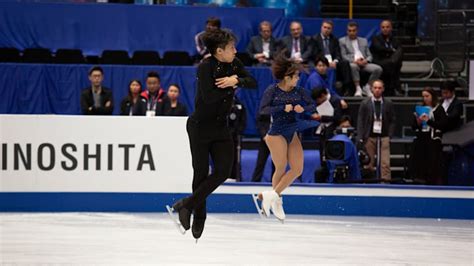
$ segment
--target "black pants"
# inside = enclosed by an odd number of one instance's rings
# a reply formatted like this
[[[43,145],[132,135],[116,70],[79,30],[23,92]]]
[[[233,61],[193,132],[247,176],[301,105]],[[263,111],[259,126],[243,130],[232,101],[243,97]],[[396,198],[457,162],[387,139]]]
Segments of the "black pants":
[[[401,91],[400,77],[400,73],[402,65],[402,63],[401,62],[393,61],[390,59],[379,61],[375,63],[379,65],[382,67],[383,71],[381,77],[380,77],[384,83],[385,90],[384,95],[389,96],[394,96],[396,91]]]
[[[265,166],[267,160],[270,155],[270,151],[263,137],[260,140],[257,159],[256,165],[252,176],[252,182],[261,182]],[[275,168],[272,161],[272,175],[274,174]]]
[[[192,187],[193,191],[192,195],[185,200],[184,207],[190,210],[194,210],[194,218],[206,218],[206,198],[209,195],[230,176],[234,159],[233,148],[233,141],[229,130],[226,125],[203,125],[197,124],[193,119],[188,119],[187,126],[187,130],[189,138],[192,157],[192,163],[194,172]],[[214,164],[213,173],[209,176],[209,154]]]
[[[353,83],[350,65],[349,61],[343,60],[339,62],[338,63],[336,69],[336,77],[338,81],[342,82],[343,86],[338,92],[341,96],[351,96],[354,94],[355,88]]]

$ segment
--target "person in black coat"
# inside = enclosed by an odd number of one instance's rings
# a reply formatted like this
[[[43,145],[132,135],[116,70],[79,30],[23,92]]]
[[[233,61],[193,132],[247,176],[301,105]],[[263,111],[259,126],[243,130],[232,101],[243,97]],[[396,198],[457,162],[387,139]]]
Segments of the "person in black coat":
[[[188,114],[187,107],[182,103],[178,100],[180,93],[180,88],[177,84],[173,84],[169,86],[167,93],[167,98],[161,102],[158,103],[157,108],[157,116],[187,116]]]
[[[80,101],[82,112],[82,114],[87,115],[112,115],[113,109],[113,99],[112,90],[111,90],[101,85],[104,77],[103,70],[100,66],[94,66],[89,72],[88,76],[91,83],[91,86],[83,90],[81,94]]]
[[[264,21],[260,23],[259,29],[260,33],[258,36],[253,36],[250,41],[246,50],[249,55],[254,61],[254,65],[259,66],[268,66],[270,65],[276,50],[276,44],[277,46],[276,40],[272,35],[272,27],[271,23],[267,21]]]
[[[262,177],[267,160],[270,155],[270,151],[264,139],[270,127],[271,123],[271,115],[266,114],[262,113],[260,108],[259,108],[256,120],[256,126],[260,136],[260,140],[259,145],[256,165],[253,172],[252,177],[252,182],[261,182]],[[272,177],[275,169],[272,161]]]
[[[234,98],[234,91],[237,87],[250,88],[257,88],[257,82],[245,69],[241,61],[235,57],[236,52],[235,43],[236,37],[227,30],[215,30],[204,33],[203,39],[207,48],[212,55],[201,62],[197,69],[197,91],[195,101],[195,111],[188,119],[187,128],[190,144],[194,174],[192,187],[193,191],[192,195],[179,200],[173,205],[173,209],[179,213],[179,220],[183,228],[187,231],[191,226],[189,222],[193,213],[192,233],[196,239],[200,238],[203,231],[207,213],[206,208],[206,198],[231,175],[232,167],[234,161],[232,136],[228,121]],[[213,173],[209,176],[209,154],[213,162]]]
[[[416,133],[416,137],[413,142],[413,147],[410,159],[409,173],[412,179],[417,183],[435,185],[443,185],[442,170],[442,135],[448,124],[448,117],[441,105],[438,104],[438,98],[436,93],[432,88],[426,87],[422,92],[423,101],[421,105],[431,107],[431,111],[427,114],[419,115],[415,112],[413,117],[412,128]]]
[[[140,95],[142,88],[142,83],[138,80],[135,79],[130,81],[128,88],[128,95],[124,97],[121,102],[120,109],[120,115],[129,116],[144,116],[146,113],[146,99]]]
[[[330,68],[336,69],[337,73],[336,76],[338,80],[342,82],[343,87],[339,90],[340,95],[352,95],[353,93],[350,89],[353,85],[350,66],[350,62],[342,59],[339,44],[339,40],[332,34],[333,30],[333,22],[330,20],[324,20],[321,26],[321,30],[320,34],[313,36],[314,42],[314,54],[316,58],[320,57],[324,57],[328,58]]]
[[[402,65],[402,59],[403,53],[401,45],[398,42],[392,35],[392,24],[390,20],[383,20],[380,25],[381,32],[382,33],[373,37],[370,49],[373,56],[373,62],[381,66],[383,70],[382,74],[380,78],[384,81],[386,87],[385,92],[385,96],[393,96],[397,92],[401,95],[400,78],[400,73]]]
[[[285,50],[285,55],[293,61],[297,63],[312,63],[311,59],[313,55],[313,43],[312,38],[303,35],[303,29],[300,22],[294,21],[290,25],[290,35],[284,37],[278,41],[279,50]]]
[[[456,85],[455,82],[450,81],[444,82],[441,86],[441,94],[443,99],[441,105],[445,111],[448,117],[448,124],[446,128],[445,127],[445,132],[453,131],[459,128],[463,123],[462,119],[464,111],[463,110],[463,103],[456,97],[455,93],[455,89]]]

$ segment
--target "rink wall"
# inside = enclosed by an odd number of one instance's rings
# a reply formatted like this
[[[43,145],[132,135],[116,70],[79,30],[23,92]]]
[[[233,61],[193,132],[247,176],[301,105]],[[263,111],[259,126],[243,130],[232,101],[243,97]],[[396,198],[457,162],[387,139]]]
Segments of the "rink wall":
[[[105,117],[0,115],[0,212],[165,212],[164,205],[173,203],[177,199],[190,193],[192,177],[191,160],[185,126],[187,118]],[[298,184],[285,191],[284,200],[285,211],[290,214],[443,218],[456,219],[474,219],[474,187],[437,187],[419,186],[371,185]],[[250,194],[269,189],[270,184],[240,183],[225,183],[206,202],[210,212],[256,213]]]

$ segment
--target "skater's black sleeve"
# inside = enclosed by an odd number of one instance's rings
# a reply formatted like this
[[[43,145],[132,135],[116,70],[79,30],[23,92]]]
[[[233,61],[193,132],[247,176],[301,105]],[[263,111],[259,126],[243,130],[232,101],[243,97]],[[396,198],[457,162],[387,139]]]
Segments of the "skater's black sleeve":
[[[257,86],[257,82],[254,77],[251,76],[245,68],[242,62],[237,58],[235,60],[234,58],[234,63],[236,66],[236,74],[238,77],[238,81],[239,81],[237,85],[238,87],[249,88],[256,88]]]
[[[221,100],[230,94],[233,93],[232,89],[226,88],[219,88],[215,85],[215,81],[213,68],[210,60],[205,60],[198,66],[197,75],[197,89],[200,94],[201,98],[205,104],[211,104],[217,102]]]

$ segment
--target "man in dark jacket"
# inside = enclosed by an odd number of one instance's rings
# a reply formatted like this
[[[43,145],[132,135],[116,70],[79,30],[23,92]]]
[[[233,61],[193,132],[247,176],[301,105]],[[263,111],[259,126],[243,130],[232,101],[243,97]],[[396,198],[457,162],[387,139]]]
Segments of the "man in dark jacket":
[[[392,35],[392,24],[390,20],[383,20],[380,25],[381,32],[382,33],[373,37],[370,49],[373,56],[373,62],[381,66],[383,70],[381,77],[386,87],[385,94],[387,96],[393,96],[397,92],[401,93],[400,82],[400,72],[402,65],[402,48],[396,39]]]
[[[259,66],[266,66],[270,65],[276,50],[276,41],[272,34],[272,27],[271,23],[267,21],[260,22],[259,30],[260,34],[257,36],[253,36],[250,41],[247,48],[247,52],[254,61],[254,65]]]
[[[286,56],[295,62],[300,63],[306,63],[310,62],[313,55],[313,42],[311,38],[303,35],[303,29],[301,23],[296,21],[292,21],[290,25],[290,33],[291,35],[283,37],[279,42],[279,49],[286,49]]]
[[[448,124],[445,132],[452,131],[458,129],[463,123],[462,119],[463,113],[463,105],[461,101],[457,98],[455,94],[455,90],[456,84],[453,82],[446,82],[441,85],[441,94],[443,99],[441,105],[445,111],[448,117]]]
[[[104,77],[102,67],[96,66],[90,69],[88,76],[91,83],[91,86],[87,88],[82,91],[80,100],[82,112],[82,114],[87,115],[112,115],[113,109],[113,98],[112,91],[107,88],[102,86],[102,82]]]
[[[363,100],[359,108],[357,124],[357,139],[364,144],[370,158],[369,169],[374,171],[375,161],[375,155],[377,152],[377,140],[380,139],[381,167],[380,171],[381,173],[380,177],[386,182],[391,181],[390,160],[390,139],[393,135],[395,130],[395,122],[396,118],[393,104],[390,100],[383,97],[384,87],[383,81],[379,80],[375,80],[372,85],[372,94],[374,95]]]

